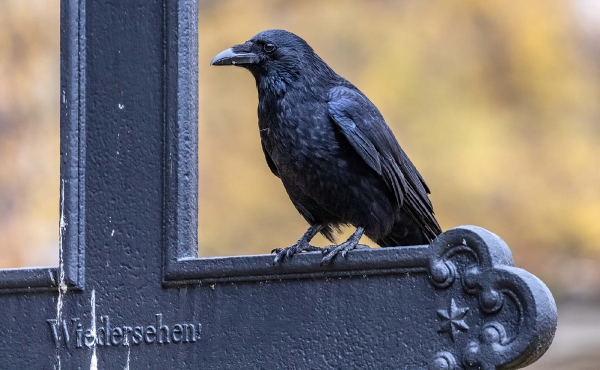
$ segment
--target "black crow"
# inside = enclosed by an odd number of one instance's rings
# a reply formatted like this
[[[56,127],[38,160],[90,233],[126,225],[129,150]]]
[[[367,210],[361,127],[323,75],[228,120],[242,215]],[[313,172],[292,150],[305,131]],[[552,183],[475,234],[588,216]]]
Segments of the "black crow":
[[[429,190],[424,180],[400,146],[375,105],[357,88],[330,68],[301,37],[283,30],[267,30],[256,35],[248,41],[221,52],[211,61],[211,65],[235,65],[249,70],[255,78],[258,92],[258,122],[262,147],[268,165],[273,174],[280,178],[294,206],[310,225],[308,231],[291,247],[274,249],[276,263],[303,251],[322,250],[309,244],[311,239],[319,232],[334,243],[334,232],[344,225],[351,225],[357,228],[346,242],[323,248],[322,264],[329,264],[339,252],[344,256],[350,249],[367,247],[358,243],[363,233],[382,247],[428,244],[441,232],[428,197]]]

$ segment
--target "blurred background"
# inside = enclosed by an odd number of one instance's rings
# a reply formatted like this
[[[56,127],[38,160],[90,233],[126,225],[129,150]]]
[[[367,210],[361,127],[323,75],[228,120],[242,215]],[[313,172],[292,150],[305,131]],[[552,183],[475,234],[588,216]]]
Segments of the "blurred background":
[[[0,268],[58,264],[59,176],[59,96],[60,86],[59,65],[59,0],[0,0]]]
[[[258,136],[256,109],[257,96],[252,75],[239,68],[209,68],[210,59],[219,52],[268,28],[283,28],[302,36],[331,67],[361,89],[380,109],[398,139],[431,188],[433,205],[443,230],[468,223],[481,226],[501,236],[512,249],[516,264],[544,279],[559,303],[559,331],[549,353],[530,369],[599,369],[600,337],[600,0],[469,1],[367,0],[200,0],[200,96],[199,100],[200,178],[199,252],[201,256],[265,253],[273,248],[291,245],[306,229],[306,224],[291,204],[278,179],[271,174],[264,160]],[[0,267],[57,264],[59,168],[59,0],[0,0]],[[315,244],[327,244],[321,237]]]

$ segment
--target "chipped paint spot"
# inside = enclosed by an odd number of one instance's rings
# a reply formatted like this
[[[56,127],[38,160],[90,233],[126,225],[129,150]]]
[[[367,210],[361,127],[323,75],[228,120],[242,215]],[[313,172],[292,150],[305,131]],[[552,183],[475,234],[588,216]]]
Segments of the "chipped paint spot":
[[[125,369],[123,370],[129,370],[130,368],[130,358],[131,346],[128,345],[127,359]]]
[[[124,104],[119,103],[118,106],[118,107],[120,110],[124,109],[125,105],[124,107]]]
[[[96,343],[97,337],[96,326],[95,293],[95,289],[92,289],[90,301],[91,309],[91,334],[94,341],[90,344],[85,343],[88,347],[92,346],[92,355],[90,365],[90,370],[97,370],[97,364]]]
[[[49,275],[52,282],[52,284],[56,284],[55,278],[53,273],[52,270],[48,270]]]
[[[111,233],[111,237],[113,237],[115,232],[114,228]]]
[[[94,339],[93,343],[88,344],[86,341],[86,346],[95,348],[96,340],[96,321],[95,300],[95,289],[92,289],[90,301],[91,311],[91,335]]]
[[[92,357],[91,359],[90,370],[97,370],[97,362],[96,349],[94,346]]]
[[[66,223],[64,213],[64,180],[61,181],[60,208],[61,216],[60,214],[59,235],[59,265],[58,267],[59,271],[58,294],[56,310],[56,322],[60,323],[62,318],[63,298],[64,295],[67,291],[67,286],[65,283],[64,267],[63,252],[63,235],[66,227]],[[57,369],[61,369],[61,361],[59,348],[57,344],[56,354],[57,362]],[[53,281],[54,283],[54,278],[50,272]]]

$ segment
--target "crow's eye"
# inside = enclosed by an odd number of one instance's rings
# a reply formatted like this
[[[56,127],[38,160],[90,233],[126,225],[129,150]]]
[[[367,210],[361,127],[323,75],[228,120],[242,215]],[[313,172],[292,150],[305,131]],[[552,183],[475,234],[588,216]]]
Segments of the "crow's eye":
[[[265,45],[264,43],[263,49],[266,53],[270,53],[274,51],[275,51],[276,47],[274,44],[270,43],[266,43]]]

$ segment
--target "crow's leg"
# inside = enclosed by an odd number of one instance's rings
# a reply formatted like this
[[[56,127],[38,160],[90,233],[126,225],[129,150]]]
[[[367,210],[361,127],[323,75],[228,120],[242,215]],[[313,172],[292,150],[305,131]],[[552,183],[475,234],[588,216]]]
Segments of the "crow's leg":
[[[364,227],[358,227],[354,233],[344,242],[338,245],[331,245],[323,248],[322,252],[324,256],[321,262],[321,265],[326,265],[330,264],[333,259],[341,252],[342,257],[346,257],[348,251],[355,249],[371,248],[366,245],[358,244],[358,243],[364,232]]]
[[[276,264],[280,262],[286,257],[290,259],[297,253],[304,251],[314,251],[322,249],[309,244],[312,239],[323,227],[322,225],[312,225],[298,241],[294,245],[284,248],[276,248],[271,251],[271,253],[276,253],[276,255],[273,264]]]

